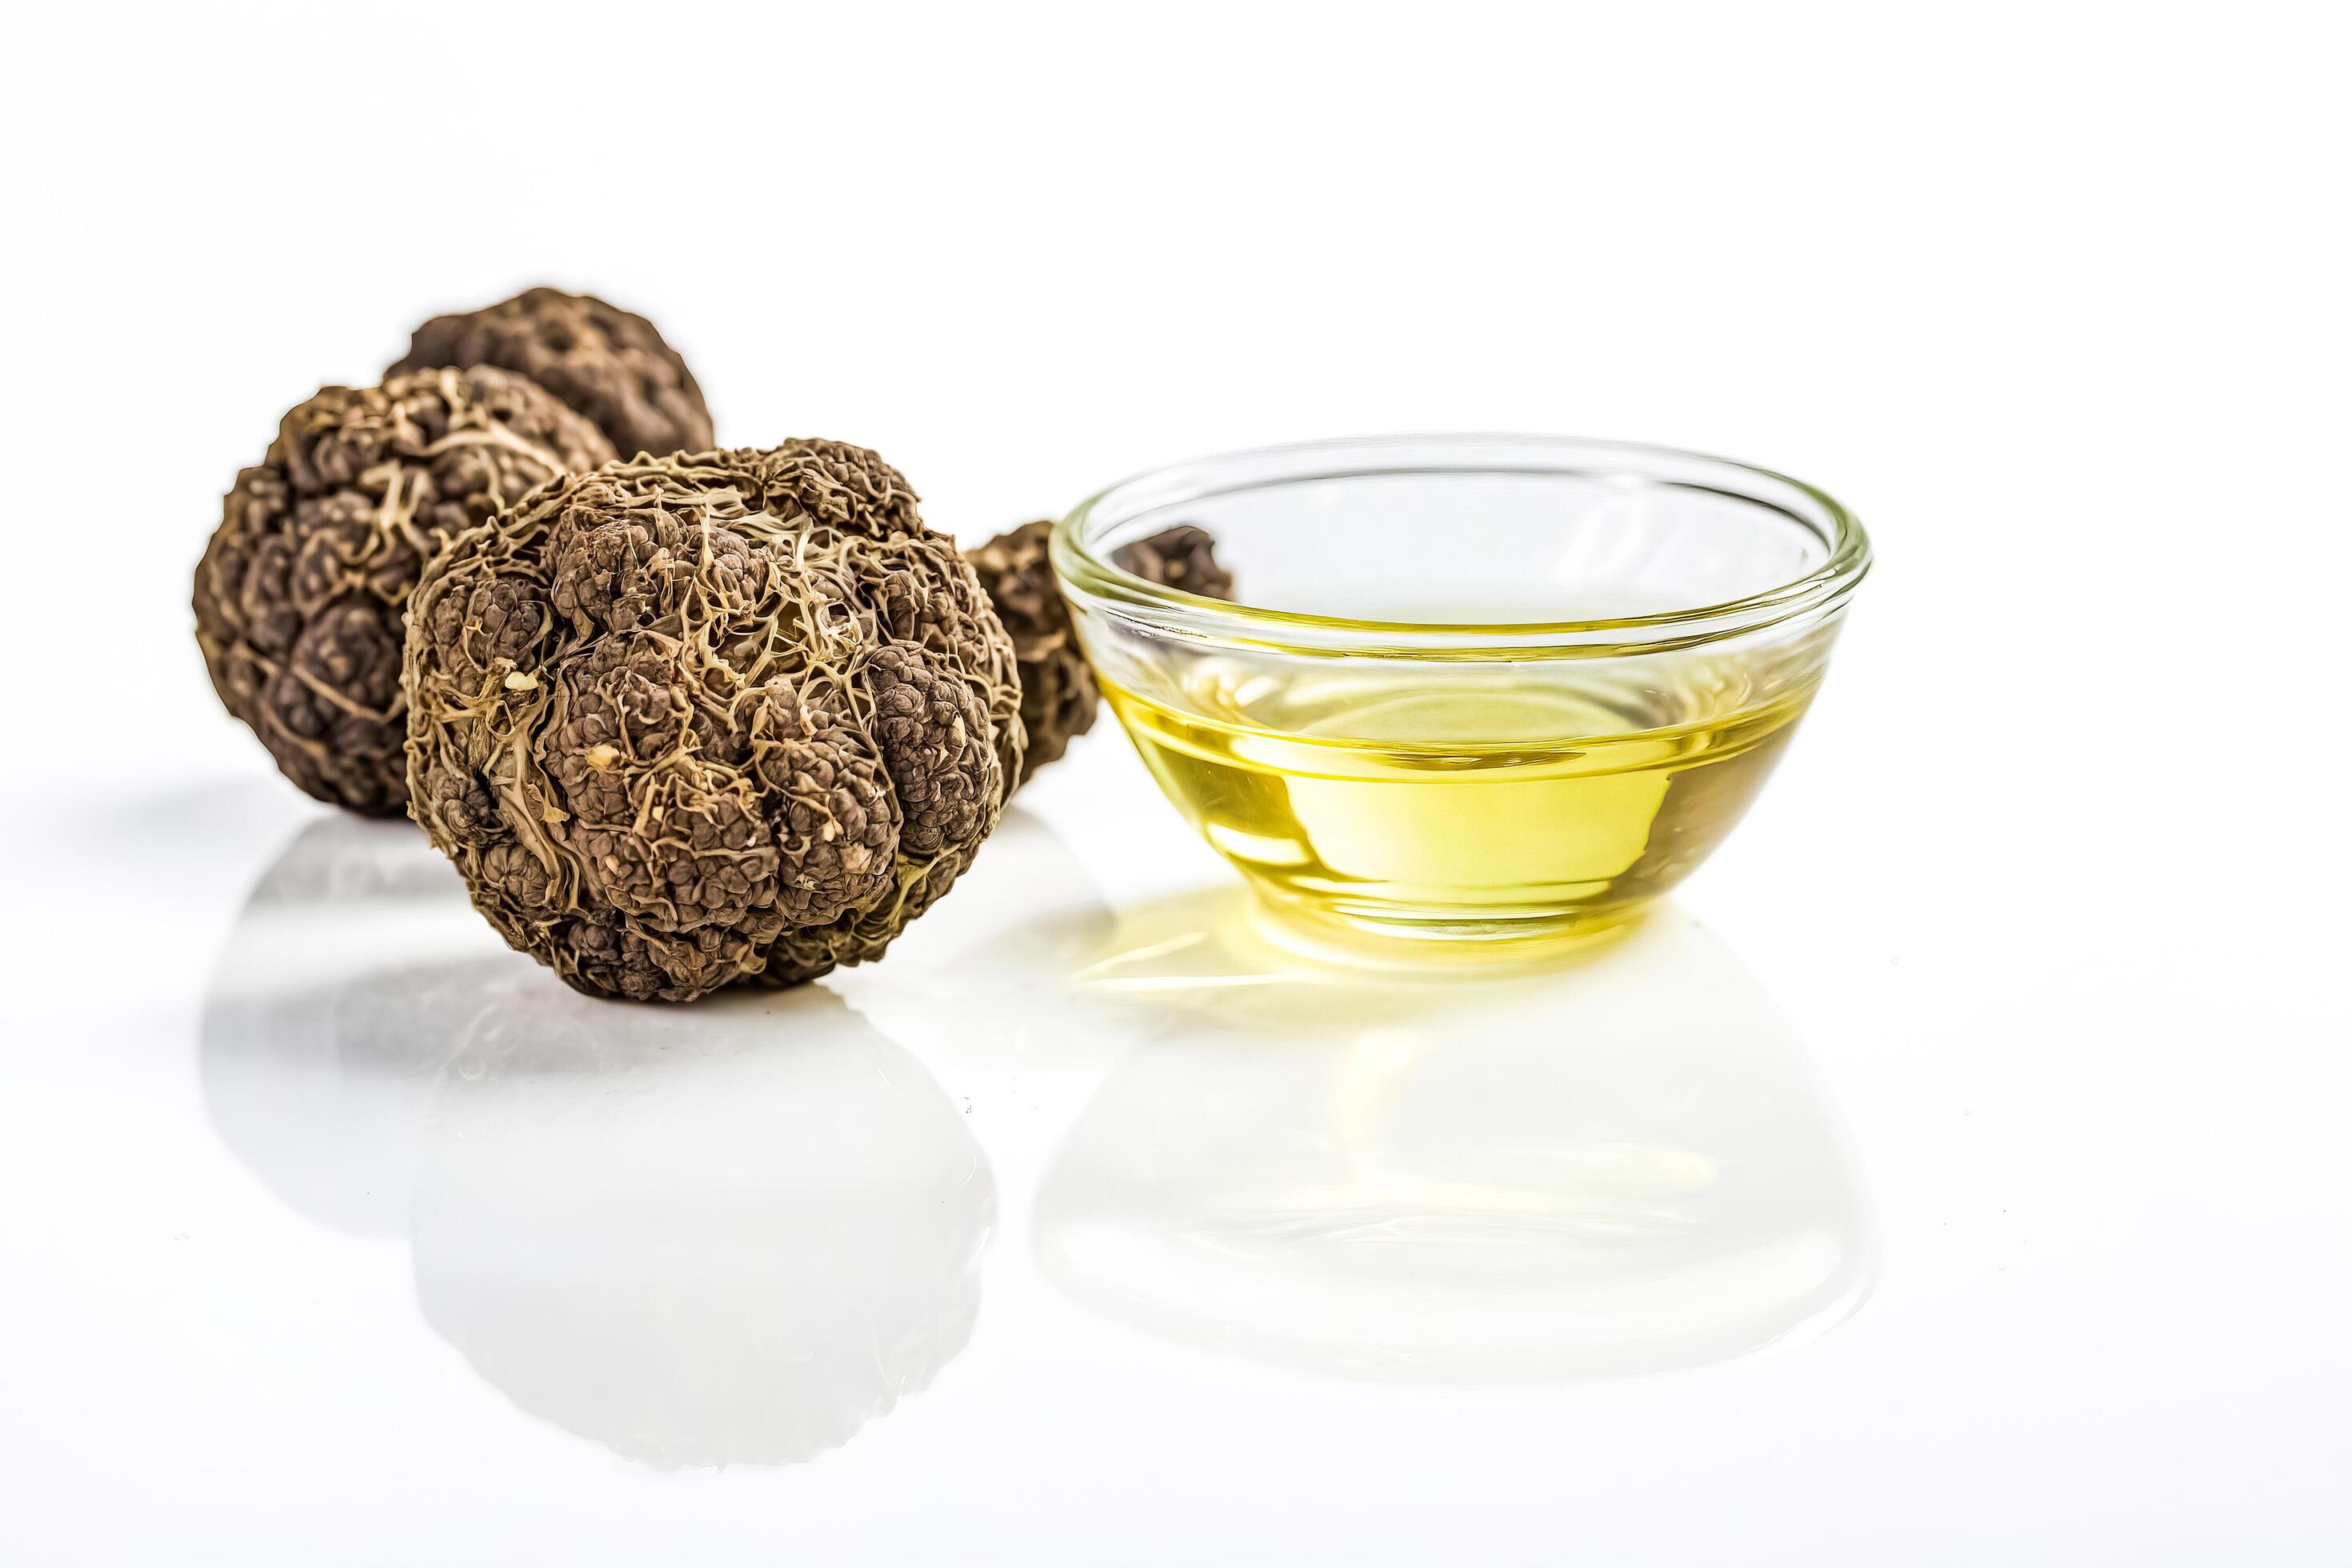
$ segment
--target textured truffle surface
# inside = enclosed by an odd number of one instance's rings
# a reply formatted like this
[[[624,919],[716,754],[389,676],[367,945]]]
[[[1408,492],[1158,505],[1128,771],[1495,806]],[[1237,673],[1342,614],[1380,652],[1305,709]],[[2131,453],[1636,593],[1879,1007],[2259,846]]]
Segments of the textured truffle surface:
[[[738,981],[791,984],[874,956],[954,882],[995,822],[1022,760],[1020,696],[1012,643],[952,542],[923,525],[905,479],[869,450],[815,439],[777,447],[622,461],[539,491],[439,557],[415,595],[405,669],[412,814],[464,874],[477,906],[507,938],[585,993],[685,1001]]]
[[[594,298],[541,287],[478,310],[435,317],[414,332],[409,352],[387,374],[429,367],[490,364],[528,376],[599,426],[619,455],[701,452],[714,446],[712,423],[699,389],[683,358],[646,319]]]
[[[968,557],[1013,644],[1018,667],[1021,716],[1027,741],[1019,783],[1024,783],[1040,767],[1062,757],[1071,738],[1087,731],[1094,721],[1098,703],[1098,688],[1075,642],[1068,609],[1059,595],[1046,553],[1052,523],[1041,521],[1014,529],[968,552]]]
[[[1118,566],[1159,584],[1213,598],[1230,601],[1234,586],[1233,575],[1215,558],[1213,537],[1198,525],[1181,524],[1120,548],[1114,557]]]
[[[1014,643],[1021,683],[1021,713],[1028,742],[1019,783],[1025,783],[1039,768],[1064,756],[1070,740],[1092,728],[1099,708],[1099,689],[1076,643],[1068,609],[1059,592],[1047,554],[1053,522],[1040,520],[1013,529],[967,552],[979,578]],[[1231,598],[1234,579],[1215,560],[1212,535],[1194,525],[1181,525],[1120,549],[1118,564],[1149,580],[1213,597]]]
[[[254,729],[286,775],[314,797],[373,816],[398,816],[405,806],[404,712],[400,686],[404,605],[426,561],[446,542],[555,474],[593,467],[614,455],[597,428],[533,383],[495,368],[428,371],[394,377],[377,388],[327,388],[287,413],[262,464],[240,472],[195,574],[193,598],[198,639],[215,689],[231,712]]]

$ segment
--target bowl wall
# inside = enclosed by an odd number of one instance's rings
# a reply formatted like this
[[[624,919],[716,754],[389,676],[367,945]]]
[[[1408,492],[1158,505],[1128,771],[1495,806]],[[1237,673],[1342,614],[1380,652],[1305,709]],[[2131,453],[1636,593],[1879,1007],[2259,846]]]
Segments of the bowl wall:
[[[1530,437],[1412,437],[1274,449],[1184,465],[1127,482],[1081,507],[1058,531],[1055,554],[1082,644],[1121,721],[1171,802],[1279,910],[1312,926],[1481,942],[1586,933],[1612,924],[1685,878],[1738,821],[1782,752],[1821,679],[1850,595],[1869,561],[1859,526],[1825,495],[1765,470],[1662,449]],[[1109,564],[1122,545],[1182,522],[1210,530],[1241,600],[1226,605],[1142,584]]]

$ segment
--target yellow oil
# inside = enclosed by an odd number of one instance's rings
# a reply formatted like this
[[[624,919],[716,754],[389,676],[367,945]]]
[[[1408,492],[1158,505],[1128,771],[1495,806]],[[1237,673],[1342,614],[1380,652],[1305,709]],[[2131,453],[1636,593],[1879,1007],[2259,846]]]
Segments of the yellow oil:
[[[1106,693],[1162,788],[1214,847],[1289,910],[1356,927],[1411,935],[1509,938],[1603,929],[1682,879],[1738,821],[1769,773],[1811,695],[1811,684],[1757,699],[1737,669],[1693,667],[1670,689],[1547,680],[1504,683],[1454,674],[1446,679],[1274,677],[1202,661],[1185,676],[1177,705],[1108,685]]]

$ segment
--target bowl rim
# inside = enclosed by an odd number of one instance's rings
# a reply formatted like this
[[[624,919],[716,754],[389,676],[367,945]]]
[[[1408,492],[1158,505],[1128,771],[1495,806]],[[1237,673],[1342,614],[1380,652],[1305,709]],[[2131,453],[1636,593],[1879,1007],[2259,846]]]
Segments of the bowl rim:
[[[1872,567],[1872,544],[1857,516],[1825,490],[1784,473],[1732,458],[1659,444],[1529,433],[1443,432],[1337,437],[1236,449],[1142,470],[1093,493],[1055,523],[1049,553],[1063,593],[1075,604],[1190,639],[1307,651],[1442,653],[1538,658],[1548,651],[1585,656],[1678,648],[1756,631],[1812,611],[1842,605]],[[1297,468],[1240,484],[1207,484],[1153,505],[1173,507],[1222,495],[1322,479],[1444,473],[1586,474],[1668,487],[1707,490],[1780,514],[1812,531],[1828,548],[1824,560],[1801,576],[1731,600],[1632,616],[1537,622],[1434,622],[1352,618],[1224,601],[1156,584],[1096,552],[1086,534],[1100,509],[1143,487],[1208,479],[1239,466],[1295,459]],[[1727,479],[1791,490],[1821,514],[1811,518],[1747,489],[1714,487],[1664,477],[1654,470],[1664,463],[1701,466]],[[1463,460],[1436,460],[1448,452]]]

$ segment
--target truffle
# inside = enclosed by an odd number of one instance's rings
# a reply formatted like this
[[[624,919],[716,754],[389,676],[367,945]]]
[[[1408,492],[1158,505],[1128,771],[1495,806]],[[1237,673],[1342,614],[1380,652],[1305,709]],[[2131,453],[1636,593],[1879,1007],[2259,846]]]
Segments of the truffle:
[[[193,596],[197,635],[215,688],[231,712],[253,729],[288,777],[315,797],[372,816],[400,816],[407,800],[403,753],[405,721],[400,686],[404,605],[425,562],[447,542],[551,477],[607,461],[614,454],[595,427],[533,383],[495,368],[404,374],[372,389],[327,388],[287,413],[261,466],[244,469],[225,499],[222,518],[196,570]]]
[[[874,956],[952,884],[994,825],[1022,760],[1020,698],[1013,644],[952,542],[923,525],[905,479],[870,450],[809,439],[758,449],[627,460],[543,488],[437,558],[414,596],[404,668],[412,815],[462,872],[477,907],[508,940],[588,994],[686,1001],[737,981],[790,985]]]
[[[541,287],[478,310],[435,317],[415,331],[408,353],[387,371],[388,374],[436,366],[490,364],[530,377],[601,427],[619,455],[705,451],[714,446],[712,423],[698,386],[682,357],[646,319],[594,298]]]
[[[1234,585],[1232,574],[1215,559],[1213,536],[1197,525],[1181,524],[1119,548],[1113,556],[1117,564],[1130,573],[1164,586],[1211,598],[1230,600]]]
[[[1013,641],[1019,666],[1022,719],[1027,736],[1021,784],[1043,766],[1064,755],[1070,739],[1089,731],[1099,707],[1099,688],[1076,641],[1069,611],[1058,590],[1047,553],[1053,523],[1040,520],[1020,526],[967,552],[983,587]],[[1122,568],[1159,584],[1213,597],[1230,598],[1234,579],[1214,559],[1213,536],[1195,525],[1181,525],[1119,549],[1114,559]]]

